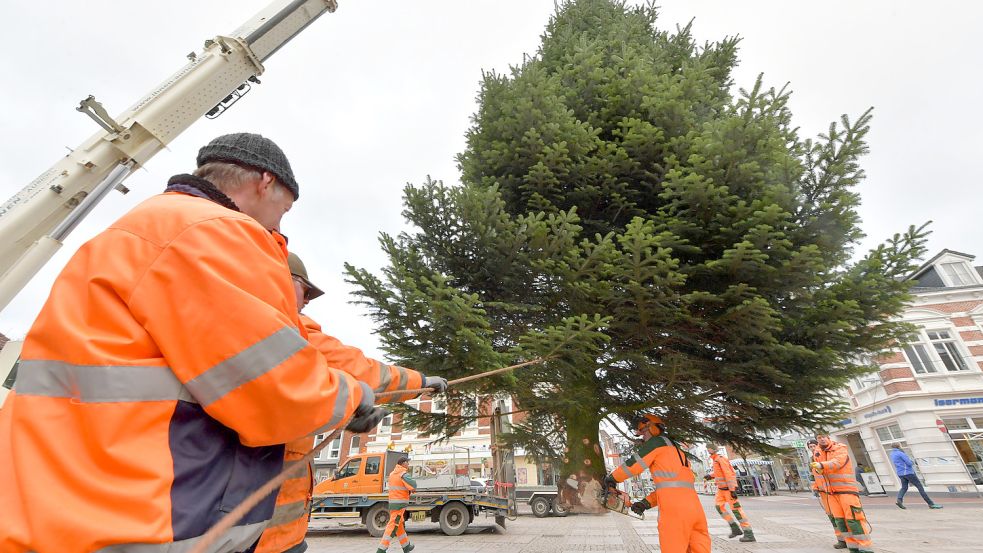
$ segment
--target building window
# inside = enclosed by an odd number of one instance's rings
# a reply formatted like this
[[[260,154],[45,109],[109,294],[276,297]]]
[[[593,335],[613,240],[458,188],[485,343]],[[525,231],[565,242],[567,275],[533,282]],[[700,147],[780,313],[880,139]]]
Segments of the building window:
[[[379,429],[379,434],[390,434],[392,430],[393,415],[389,414],[380,422]]]
[[[909,344],[903,347],[903,349],[915,373],[920,374],[936,373],[937,371],[934,366],[933,361],[926,346],[920,343],[916,343],[918,339],[916,335],[909,337]]]
[[[931,343],[945,368],[950,371],[957,371],[968,370],[963,358],[954,339],[947,330],[935,330],[926,332]]]
[[[360,436],[353,436],[351,441],[349,455],[352,456],[359,454],[360,444]]]
[[[915,458],[910,449],[898,424],[892,424],[888,426],[877,428],[876,433],[885,451],[889,456],[891,451],[896,444],[914,461]],[[921,472],[917,462],[914,462],[914,469],[921,479]]]
[[[334,439],[328,446],[320,451],[317,459],[326,461],[329,460],[338,460],[341,444],[341,437],[339,437]],[[322,443],[327,436],[324,434],[317,434],[315,437],[315,446],[316,446]]]
[[[941,264],[942,271],[952,285],[950,286],[962,286],[971,285],[976,283],[975,279],[971,276],[970,270],[967,264],[963,262],[957,262],[953,263],[945,263]]]
[[[466,429],[478,429],[478,419],[477,417],[480,412],[480,399],[474,399],[476,400],[464,404],[464,416],[476,417],[468,421]]]
[[[938,373],[940,368],[944,368],[950,372],[964,371],[969,369],[957,344],[957,339],[953,337],[949,330],[926,330],[925,335],[928,339],[928,344],[924,343],[918,335],[908,337],[908,344],[902,348],[912,368],[916,374],[929,374]]]

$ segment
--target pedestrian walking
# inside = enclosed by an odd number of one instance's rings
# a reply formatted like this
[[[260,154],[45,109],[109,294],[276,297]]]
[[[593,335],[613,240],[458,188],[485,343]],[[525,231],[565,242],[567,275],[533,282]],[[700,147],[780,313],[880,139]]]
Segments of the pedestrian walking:
[[[715,507],[718,513],[730,525],[731,533],[727,538],[741,537],[739,541],[744,542],[756,542],[751,525],[745,514],[737,496],[738,484],[736,473],[727,457],[718,452],[723,447],[710,444],[713,476],[717,490],[715,501]]]
[[[404,553],[408,553],[416,547],[410,543],[405,530],[405,511],[410,498],[410,494],[416,487],[416,481],[408,475],[409,457],[402,457],[397,462],[396,466],[388,477],[388,495],[390,516],[379,546],[376,553],[386,553],[393,539],[398,540]]]
[[[903,499],[907,491],[910,484],[915,486],[924,501],[928,504],[931,509],[940,509],[943,507],[935,503],[926,493],[920,480],[914,471],[914,464],[911,458],[900,448],[900,444],[894,444],[890,454],[891,459],[894,465],[896,473],[901,481],[901,486],[898,493],[896,504],[900,509],[906,509],[903,503]]]
[[[795,488],[795,482],[792,475],[791,471],[786,471],[785,478],[785,482],[788,489],[791,494],[795,492],[794,486]]]
[[[825,482],[821,471],[813,469],[811,471],[814,478],[812,484],[812,489],[820,504],[827,516],[833,528],[837,540],[833,547],[835,549],[846,549],[847,545],[843,536],[832,513],[830,506],[830,498],[827,492]],[[812,457],[812,462],[819,462],[819,456],[818,441],[815,439],[811,439],[806,443]]]
[[[636,421],[636,431],[645,441],[625,462],[604,478],[603,485],[607,488],[615,488],[616,484],[642,474],[647,468],[650,472],[655,489],[645,498],[632,504],[630,509],[638,514],[655,507],[659,507],[658,524],[659,545],[661,553],[711,553],[711,542],[706,517],[694,486],[694,477],[686,455],[666,434],[665,425],[661,418],[648,413]]]
[[[373,389],[332,368],[302,334],[286,259],[286,240],[278,233],[281,219],[299,197],[299,187],[284,152],[272,141],[257,134],[239,133],[217,137],[199,151],[195,173],[172,176],[163,193],[150,197],[78,249],[54,282],[49,297],[25,338],[16,384],[0,414],[0,552],[44,552],[139,551],[147,553],[186,550],[241,501],[283,470],[284,444],[313,433],[345,427],[357,433],[372,429],[385,413],[374,407]],[[247,514],[210,552],[225,553],[249,549],[272,519],[276,495],[270,495]]]
[[[817,435],[818,453],[809,467],[821,476],[829,502],[829,510],[849,550],[854,553],[873,553],[871,539],[869,535],[870,529],[861,503],[853,465],[845,445],[834,441],[827,435]]]

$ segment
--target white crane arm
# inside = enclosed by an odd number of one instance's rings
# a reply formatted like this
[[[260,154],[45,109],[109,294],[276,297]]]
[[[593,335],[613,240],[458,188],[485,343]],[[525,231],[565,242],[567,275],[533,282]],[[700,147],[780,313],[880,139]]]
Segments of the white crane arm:
[[[132,170],[141,166],[202,116],[215,117],[249,90],[249,82],[264,71],[262,62],[325,12],[333,12],[337,7],[336,0],[276,0],[228,36],[219,36],[205,42],[205,49],[199,54],[189,54],[189,62],[114,120],[92,96],[82,101],[77,109],[93,118],[103,128],[0,206],[0,311],[4,308],[59,248],[65,237],[105,194],[120,186]]]

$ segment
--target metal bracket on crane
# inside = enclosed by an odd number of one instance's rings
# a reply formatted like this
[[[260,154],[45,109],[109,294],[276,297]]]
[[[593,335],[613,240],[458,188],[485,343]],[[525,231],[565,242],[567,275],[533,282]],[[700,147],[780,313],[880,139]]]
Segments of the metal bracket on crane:
[[[121,134],[126,130],[110,116],[101,103],[97,101],[93,95],[89,95],[86,99],[82,100],[76,110],[87,115],[108,132],[112,133]]]

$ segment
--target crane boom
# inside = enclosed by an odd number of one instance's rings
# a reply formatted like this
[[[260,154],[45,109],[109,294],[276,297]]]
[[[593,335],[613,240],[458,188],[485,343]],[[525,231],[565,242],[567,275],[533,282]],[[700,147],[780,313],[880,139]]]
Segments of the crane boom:
[[[228,36],[218,36],[206,42],[202,53],[188,55],[190,62],[168,78],[114,120],[92,96],[81,102],[77,109],[94,119],[101,129],[0,206],[0,311],[4,308],[54,254],[66,236],[103,196],[120,185],[132,171],[144,164],[199,118],[216,116],[241,97],[264,70],[263,62],[325,12],[333,12],[337,7],[337,0],[275,0]]]

